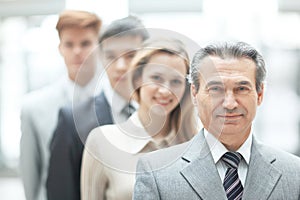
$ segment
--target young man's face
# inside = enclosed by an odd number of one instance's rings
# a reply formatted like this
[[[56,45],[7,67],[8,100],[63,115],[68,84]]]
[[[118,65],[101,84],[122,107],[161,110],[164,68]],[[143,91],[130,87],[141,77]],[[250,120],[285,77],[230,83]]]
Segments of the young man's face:
[[[128,71],[130,63],[135,54],[135,50],[140,47],[143,42],[141,36],[122,36],[118,37],[113,37],[105,40],[101,43],[102,49],[102,53],[103,57],[102,60],[111,85],[114,90],[122,96],[127,98],[128,93],[129,89],[129,84],[128,77],[125,75]]]
[[[98,44],[98,34],[91,28],[84,28],[86,29],[78,28],[64,28],[60,34],[60,41],[59,48],[60,52],[64,59],[68,72],[69,78],[74,81],[79,81],[79,84],[84,85],[89,82],[89,80],[93,77],[96,70],[96,65],[97,53],[96,48]]]
[[[263,89],[259,92],[256,91],[256,80],[255,82],[256,66],[252,60],[246,58],[234,59],[222,59],[218,57],[211,56],[206,58],[201,62],[199,91],[197,93],[194,86],[192,86],[192,92],[196,102],[200,118],[205,128],[222,142],[225,146],[228,145],[243,143],[247,138],[250,132],[252,122],[255,116],[257,107],[261,104],[263,97]]]

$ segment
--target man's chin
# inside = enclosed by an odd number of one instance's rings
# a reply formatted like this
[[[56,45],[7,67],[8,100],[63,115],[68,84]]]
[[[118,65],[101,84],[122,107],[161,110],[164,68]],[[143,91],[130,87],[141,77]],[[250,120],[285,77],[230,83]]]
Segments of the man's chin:
[[[237,124],[222,124],[220,127],[211,129],[210,133],[212,133],[217,137],[219,137],[223,135],[224,136],[234,135],[238,135],[240,132],[238,126],[237,128]]]

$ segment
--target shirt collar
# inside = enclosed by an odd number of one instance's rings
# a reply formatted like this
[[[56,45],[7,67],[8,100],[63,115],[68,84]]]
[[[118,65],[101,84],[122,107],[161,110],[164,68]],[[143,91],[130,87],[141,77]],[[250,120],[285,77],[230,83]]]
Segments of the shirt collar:
[[[210,133],[205,129],[204,130],[204,135],[205,137],[211,153],[215,163],[217,163],[225,153],[229,151],[226,148],[218,139],[214,137],[214,135]],[[249,165],[250,157],[251,153],[252,139],[252,129],[247,139],[237,151],[238,152],[242,155],[247,164]]]
[[[116,92],[115,91],[110,84],[110,83],[108,79],[109,78],[105,78],[104,83],[103,91],[106,97],[108,102],[114,113],[121,113],[121,112],[127,104],[127,101],[121,96]]]
[[[170,146],[176,136],[176,134],[174,130],[173,130],[163,139],[159,141],[153,139],[146,131],[138,115],[138,113],[137,111],[131,115],[127,122],[130,121],[137,127],[145,131],[137,133],[141,136],[142,136],[143,133],[146,137],[139,137],[140,138],[132,137],[131,138],[136,141],[134,141],[134,145],[131,145],[130,150],[131,148],[130,153],[135,154],[142,152],[142,151],[146,146],[151,144],[152,145],[158,148],[160,148],[160,146]]]
[[[74,103],[83,101],[85,99],[99,93],[100,92],[98,88],[97,90],[96,84],[97,86],[97,78],[95,75],[90,81],[89,83],[84,86],[81,86],[77,84],[72,80],[69,77],[65,78],[65,82],[67,90],[66,90],[68,98]]]

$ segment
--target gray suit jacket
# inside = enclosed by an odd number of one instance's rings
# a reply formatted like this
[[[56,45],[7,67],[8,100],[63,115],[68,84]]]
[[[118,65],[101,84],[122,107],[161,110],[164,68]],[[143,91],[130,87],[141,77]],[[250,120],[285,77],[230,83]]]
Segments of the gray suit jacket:
[[[26,199],[31,200],[43,200],[46,198],[45,185],[48,170],[49,150],[49,143],[50,141],[57,122],[57,117],[59,109],[66,104],[70,104],[71,100],[67,94],[67,89],[64,78],[63,79],[53,84],[45,87],[39,90],[32,92],[25,97],[21,112],[21,127],[22,135],[20,145],[20,163],[22,180],[23,180]]]
[[[174,200],[176,199],[181,200],[185,199],[189,200],[193,199],[218,200],[226,199],[226,195],[220,178],[202,131],[189,142],[162,150],[150,153],[138,161],[136,183],[134,193],[134,200],[154,200],[158,199],[167,200],[167,199]],[[244,189],[243,200],[253,199],[295,200],[300,198],[300,159],[288,153],[259,144],[253,137],[253,142],[251,150],[251,156],[246,180]]]

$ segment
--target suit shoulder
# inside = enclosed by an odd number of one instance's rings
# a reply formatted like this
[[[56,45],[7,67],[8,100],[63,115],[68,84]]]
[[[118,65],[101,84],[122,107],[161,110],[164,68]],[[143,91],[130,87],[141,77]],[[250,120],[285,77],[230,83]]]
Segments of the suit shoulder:
[[[166,148],[147,153],[140,158],[141,163],[142,162],[146,162],[151,166],[152,170],[156,170],[165,168],[174,164],[179,160],[181,160],[181,159],[183,155],[189,147],[189,146],[191,142],[189,141],[184,143],[176,145]]]
[[[45,86],[44,87],[37,90],[32,91],[29,93],[25,94],[23,99],[22,106],[22,110],[26,111],[26,110],[30,109],[31,110],[36,110],[45,108],[45,106],[48,102],[51,104],[60,99],[63,99],[63,92],[64,88],[62,87],[58,87],[58,85],[60,84],[57,83],[53,84]]]
[[[64,122],[60,125],[65,126],[65,125],[70,126],[76,126],[76,122],[81,123],[85,123],[85,120],[82,121],[83,118],[91,117],[90,116],[95,113],[95,109],[93,107],[94,101],[94,97],[89,97],[88,99],[84,101],[77,104],[71,105],[67,105],[60,108],[59,115],[59,120],[61,120]]]
[[[76,111],[80,111],[85,110],[90,107],[94,105],[95,99],[95,97],[90,97],[84,101],[74,105],[73,106],[74,113]]]
[[[99,95],[94,97],[90,97],[86,100],[78,104],[73,105],[73,115],[74,113],[76,117],[78,114],[78,118],[83,114],[81,113],[88,114],[95,114],[96,110],[96,106],[98,110],[99,108],[100,110],[103,106],[107,106],[105,98],[103,94],[102,93]]]
[[[97,151],[103,147],[103,143],[105,143],[105,137],[103,133],[103,127],[97,127],[93,129],[92,129],[88,135],[87,138],[85,145],[85,149],[91,153],[92,151],[94,155],[96,155],[101,154]]]
[[[300,173],[300,158],[290,153],[277,148],[272,147],[265,145],[260,145],[261,152],[266,155],[267,158],[275,158],[274,161],[274,165],[279,167],[282,168],[290,168],[294,169]]]
[[[90,134],[88,136],[88,140],[92,141],[96,141],[100,139],[98,138],[101,138],[106,135],[109,134],[111,135],[114,130],[117,130],[117,125],[115,124],[109,124],[107,125],[99,126],[91,130]]]
[[[165,156],[175,153],[179,152],[183,153],[188,146],[190,142],[186,142],[172,146],[162,149],[157,150],[149,153],[148,154],[147,156]]]
[[[289,164],[289,163],[293,165],[296,165],[298,168],[300,172],[300,158],[290,153],[286,152],[282,150],[274,149],[275,154],[276,152],[277,159],[287,164]]]

